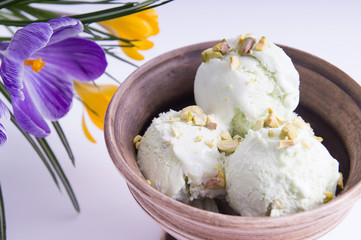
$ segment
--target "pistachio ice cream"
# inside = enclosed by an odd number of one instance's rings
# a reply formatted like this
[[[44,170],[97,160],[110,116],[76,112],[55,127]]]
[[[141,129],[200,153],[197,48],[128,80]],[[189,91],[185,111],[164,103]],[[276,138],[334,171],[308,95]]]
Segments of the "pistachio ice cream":
[[[263,37],[256,37],[251,35],[241,36],[233,39],[225,40],[211,48],[205,50],[202,54],[203,62],[198,69],[195,78],[194,88],[195,102],[207,113],[213,113],[220,118],[225,125],[230,127],[231,133],[244,136],[250,128],[254,125],[255,121],[267,115],[267,109],[271,108],[277,112],[279,117],[283,119],[288,119],[298,104],[299,102],[299,75],[292,63],[291,59],[285,54],[283,50]]]
[[[255,131],[250,130],[235,152],[225,163],[227,200],[231,207],[243,216],[281,216],[311,209],[333,199],[340,176],[338,169],[338,163],[321,143],[320,138],[315,137],[309,125],[304,122],[300,117],[296,117],[290,122],[274,127],[267,126]]]
[[[198,106],[190,106],[179,112],[171,110],[169,112],[160,114],[159,117],[155,118],[139,142],[140,143],[137,156],[137,160],[141,171],[151,185],[161,192],[171,197],[184,202],[208,196],[212,198],[221,195],[225,194],[224,189],[223,154],[218,151],[217,144],[221,139],[221,130],[215,121],[212,116],[206,116]]]

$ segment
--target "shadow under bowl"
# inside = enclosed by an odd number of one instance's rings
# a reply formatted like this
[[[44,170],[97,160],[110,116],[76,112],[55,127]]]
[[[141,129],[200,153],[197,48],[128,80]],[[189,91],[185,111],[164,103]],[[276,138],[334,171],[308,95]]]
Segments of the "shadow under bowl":
[[[146,182],[136,163],[136,151],[132,141],[135,136],[143,133],[150,124],[152,119],[160,113],[170,109],[179,110],[183,107],[194,103],[193,90],[194,79],[198,67],[201,63],[201,51],[217,43],[213,41],[184,47],[164,54],[150,61],[139,68],[127,78],[115,94],[108,108],[105,121],[105,139],[109,153],[115,165],[125,179],[133,196],[142,208],[169,233],[178,239],[313,239],[321,236],[333,228],[343,220],[361,194],[361,135],[359,131],[361,124],[361,87],[346,74],[334,66],[317,57],[293,48],[280,45],[292,60],[300,75],[300,103],[296,111],[314,128],[316,135],[324,137],[324,144],[330,152],[340,163],[340,170],[343,174],[345,186],[335,199],[314,209],[281,217],[245,217],[209,212],[189,206],[168,197],[157,191]]]

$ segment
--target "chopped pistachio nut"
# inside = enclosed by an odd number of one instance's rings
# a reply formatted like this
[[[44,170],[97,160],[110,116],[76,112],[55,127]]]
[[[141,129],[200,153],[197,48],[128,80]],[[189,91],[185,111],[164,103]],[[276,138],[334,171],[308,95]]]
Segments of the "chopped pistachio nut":
[[[221,136],[221,140],[231,140],[232,138],[232,137],[228,131],[223,131],[220,136]]]
[[[260,130],[264,125],[264,119],[260,119],[259,121],[258,119],[254,125],[254,129],[256,130]]]
[[[315,136],[316,139],[320,142],[324,141],[323,140],[323,138],[318,136]]]
[[[245,37],[242,33],[242,36],[241,34],[237,42],[237,45],[240,45],[245,38]]]
[[[240,67],[240,62],[238,57],[236,56],[231,56],[230,59],[230,64],[231,70],[234,70]]]
[[[269,138],[270,137],[274,137],[275,136],[275,132],[273,130],[269,130],[268,133]]]
[[[214,139],[210,140],[205,141],[205,143],[208,147],[213,148],[214,146],[214,142],[213,144],[214,140]]]
[[[180,118],[173,118],[171,115],[169,118],[169,122],[175,122],[180,121]]]
[[[219,142],[218,141],[217,147],[219,150],[220,151],[224,152],[231,153],[235,151],[239,144],[239,140],[237,139],[231,139],[229,140],[223,140]]]
[[[135,144],[141,140],[142,138],[142,136],[140,135],[139,135],[135,136],[135,138],[133,140],[134,145]]]
[[[199,115],[195,115],[193,118],[193,123],[197,126],[205,126],[207,122],[207,115],[203,114]]]
[[[203,62],[207,63],[210,59],[217,58],[221,58],[223,56],[221,52],[215,51],[214,52],[213,48],[209,48],[205,50],[201,53],[201,54]]]
[[[168,140],[166,143],[167,146],[171,146],[172,142],[171,140]]]
[[[152,185],[152,181],[149,179],[147,180],[146,180],[149,185],[151,186]]]
[[[216,44],[212,49],[213,51],[218,52],[219,52],[223,55],[228,54],[230,51],[230,47],[227,42],[226,42],[224,38],[221,43]]]
[[[193,116],[191,112],[188,112],[186,121],[189,122],[191,122],[193,118]]]
[[[254,49],[259,51],[263,51],[263,50],[266,45],[266,37],[264,36],[262,36],[258,43],[255,45]]]
[[[309,142],[305,140],[303,140],[302,143],[303,147],[307,149],[311,149],[311,146]]]
[[[283,208],[283,206],[282,202],[278,199],[274,200],[273,201],[271,204],[271,208],[273,209],[277,209],[279,210]]]
[[[250,37],[247,37],[241,42],[240,47],[238,51],[239,55],[244,56],[250,53],[250,51],[252,48],[256,41],[254,38]]]
[[[292,140],[280,140],[278,143],[277,149],[280,149],[295,145],[295,142]]]
[[[195,142],[199,142],[203,140],[203,136],[198,136],[195,138]]]
[[[326,203],[330,201],[334,198],[334,194],[330,192],[326,191],[323,192],[323,193],[326,197],[324,199],[324,203]]]
[[[141,142],[139,141],[135,143],[135,148],[138,150],[140,146]]]
[[[343,175],[340,171],[339,174],[340,175],[338,179],[337,185],[341,190],[344,189],[343,179]]]
[[[302,129],[309,127],[309,125],[307,125],[307,124],[301,117],[297,117],[293,119],[292,124],[297,127],[297,128]]]
[[[225,101],[227,102],[228,101],[228,97],[225,97]]]
[[[223,171],[222,170],[218,170],[218,172],[217,176],[212,178],[205,184],[205,188],[208,189],[216,190],[217,189],[224,188],[226,184],[225,179],[225,175]]]
[[[180,113],[180,119],[183,120],[188,120],[189,112],[191,113],[192,117],[192,118],[196,115],[200,115],[204,114],[202,109],[199,106],[195,105],[190,105],[192,106],[188,106],[182,109]],[[191,118],[190,122],[192,120]]]
[[[265,120],[264,121],[264,127],[277,128],[280,126],[276,116],[274,112],[271,110],[269,114]]]
[[[219,163],[215,165],[214,169],[217,170],[220,168],[221,168],[222,164],[220,163]]]
[[[287,125],[283,127],[281,132],[279,136],[280,139],[288,139],[292,140],[296,138],[297,138],[298,134],[298,132],[296,128],[291,124],[287,124]]]
[[[177,137],[177,138],[181,136],[182,134],[182,133],[179,127],[177,126],[172,126],[171,129],[173,136]]]
[[[217,127],[217,123],[215,119],[214,114],[210,114],[212,115],[207,115],[207,121],[205,127],[209,128],[210,129],[216,129]]]

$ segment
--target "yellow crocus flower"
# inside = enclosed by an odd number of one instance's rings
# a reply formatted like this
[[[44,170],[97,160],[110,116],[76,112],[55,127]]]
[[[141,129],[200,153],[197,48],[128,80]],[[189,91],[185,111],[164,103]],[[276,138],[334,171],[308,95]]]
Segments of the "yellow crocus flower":
[[[105,21],[99,22],[99,24],[109,31],[112,34],[118,37],[131,40],[138,40],[131,43],[135,46],[133,47],[122,47],[123,52],[129,57],[135,60],[142,60],[145,58],[137,50],[147,50],[153,47],[154,43],[146,39],[149,37],[155,35],[159,33],[158,20],[158,16],[157,12],[153,9],[149,9],[143,11],[122,17]],[[119,40],[121,46],[127,43],[120,41]]]
[[[74,81],[74,88],[80,99],[83,103],[91,121],[100,129],[103,130],[104,128],[104,120],[107,107],[111,99],[115,92],[118,88],[118,86],[109,84],[101,84],[97,85],[90,83]],[[82,127],[85,134],[88,139],[92,142],[96,142],[94,138],[91,135],[85,123],[84,115],[83,113],[82,122]]]

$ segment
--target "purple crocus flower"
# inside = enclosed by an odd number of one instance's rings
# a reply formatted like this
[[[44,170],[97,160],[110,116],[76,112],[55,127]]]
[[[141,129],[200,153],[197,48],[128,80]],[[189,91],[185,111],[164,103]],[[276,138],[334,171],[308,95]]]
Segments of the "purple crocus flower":
[[[107,65],[105,54],[102,48],[94,42],[84,38],[77,37],[78,34],[83,31],[83,25],[79,20],[70,18],[62,17],[45,22],[33,23],[17,31],[10,42],[6,44],[0,44],[1,63],[0,74],[7,89],[11,95],[14,114],[16,120],[21,127],[29,133],[37,137],[45,137],[50,133],[50,129],[44,118],[50,120],[56,120],[62,117],[69,111],[73,96],[73,80],[84,81],[91,81],[96,79],[103,74]]]
[[[6,106],[0,101],[0,119],[4,118],[6,119],[10,119],[10,115],[8,110]],[[0,146],[4,143],[5,143],[7,139],[7,135],[6,134],[5,129],[1,123],[0,124]]]

